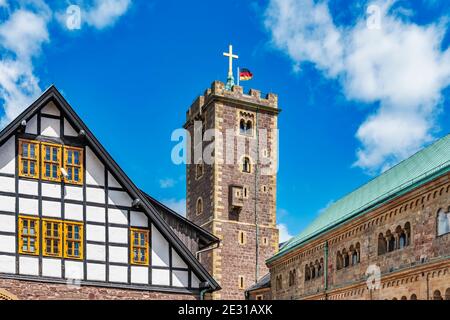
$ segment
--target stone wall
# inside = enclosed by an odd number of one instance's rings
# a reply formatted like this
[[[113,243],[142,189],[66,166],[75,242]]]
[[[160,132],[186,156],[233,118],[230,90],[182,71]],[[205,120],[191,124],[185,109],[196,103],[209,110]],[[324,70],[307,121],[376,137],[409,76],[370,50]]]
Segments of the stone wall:
[[[255,190],[255,165],[257,158],[257,146],[254,132],[250,138],[239,135],[239,125],[241,117],[247,116],[255,122],[258,117],[258,128],[267,129],[268,143],[259,146],[260,156],[266,155],[267,160],[272,161],[272,166],[276,168],[278,142],[276,137],[277,121],[277,97],[271,94],[263,99],[258,91],[252,89],[248,94],[244,94],[241,87],[236,86],[230,91],[224,90],[224,83],[214,82],[204,95],[195,101],[188,111],[188,117],[185,128],[194,136],[194,121],[206,121],[205,129],[217,129],[222,135],[222,141],[216,136],[215,161],[213,165],[205,165],[205,175],[199,179],[195,177],[195,165],[187,165],[187,218],[211,232],[221,239],[221,248],[201,255],[201,261],[221,286],[222,290],[212,295],[216,299],[245,299],[244,291],[255,282],[255,278],[264,276],[268,271],[265,261],[278,251],[278,231],[276,227],[276,170],[267,173],[268,164],[257,163],[258,172],[257,185]],[[238,185],[245,188],[247,194],[244,199],[243,206],[239,211],[229,207],[229,191],[231,185]],[[234,159],[233,163],[226,163],[227,149],[218,147],[220,142],[229,145],[227,139],[227,130],[235,131],[236,139],[233,147]],[[251,173],[243,173],[240,166],[243,155],[250,157],[252,166]],[[195,215],[195,204],[198,197],[202,197],[204,205],[203,215]],[[255,215],[257,211],[257,222],[259,230],[258,245],[257,249]],[[245,243],[239,243],[239,232],[244,232]],[[246,148],[242,154],[237,151],[239,143]],[[258,261],[258,276],[256,272],[256,261]],[[240,282],[241,276],[243,280],[242,287]],[[194,144],[190,152],[193,154]]]
[[[113,288],[106,287],[86,286],[77,286],[64,284],[50,283],[11,279],[0,279],[0,288],[5,292],[21,300],[194,300],[199,298],[199,295],[167,293]]]
[[[449,286],[450,234],[437,236],[437,214],[440,208],[446,210],[450,205],[450,174],[446,174],[345,224],[294,250],[290,253],[271,263],[271,286],[274,299],[305,299],[309,298],[320,299],[326,297],[340,299],[388,299],[406,297],[410,299],[413,293],[420,299],[428,298],[436,290],[440,290],[442,297]],[[366,284],[366,270],[374,264],[380,268],[382,285],[381,291],[368,292]],[[390,252],[380,253],[379,237],[382,233],[384,238],[390,231],[394,236],[393,245],[396,249]],[[401,245],[397,231],[410,225],[410,234],[406,242]],[[339,268],[338,253],[349,252],[349,266]],[[307,281],[308,266],[313,266],[316,272],[320,267],[316,267],[316,260],[322,269]],[[325,249],[328,243],[328,276],[325,280]],[[359,245],[359,257],[352,264],[352,250]],[[289,283],[289,277],[293,270],[297,271],[294,282]],[[415,270],[423,270],[418,274],[414,274]],[[325,284],[327,285],[326,296],[324,292]],[[406,274],[402,270],[409,270]],[[323,258],[323,264],[319,263]]]

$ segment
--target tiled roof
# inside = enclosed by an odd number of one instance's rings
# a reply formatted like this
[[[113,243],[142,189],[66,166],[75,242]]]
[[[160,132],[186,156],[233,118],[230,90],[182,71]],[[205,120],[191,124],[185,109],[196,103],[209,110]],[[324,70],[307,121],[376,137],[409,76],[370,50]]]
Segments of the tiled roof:
[[[391,168],[359,188],[334,203],[319,215],[305,230],[285,244],[276,255],[267,261],[272,261],[299,246],[344,222],[380,205],[385,202],[425,183],[438,176],[450,171],[450,134],[449,134]]]

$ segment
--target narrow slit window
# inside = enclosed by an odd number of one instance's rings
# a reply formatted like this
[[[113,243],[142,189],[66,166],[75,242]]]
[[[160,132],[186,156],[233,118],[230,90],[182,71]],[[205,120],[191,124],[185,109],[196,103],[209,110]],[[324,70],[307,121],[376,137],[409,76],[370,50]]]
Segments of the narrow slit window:
[[[42,223],[43,223],[43,255],[47,256],[58,257],[62,256],[62,221],[44,219]]]
[[[39,219],[30,217],[19,217],[19,253],[24,254],[39,255]]]
[[[71,259],[83,259],[83,224],[74,222],[65,222],[64,226],[65,246],[64,253],[65,251],[64,257]]]
[[[24,177],[35,178],[39,178],[39,168],[38,164],[39,156],[39,143],[37,142],[26,140],[19,140],[19,176]]]
[[[79,148],[69,147],[64,147],[64,168],[68,175],[64,178],[67,183],[79,184],[83,184],[83,150]]]
[[[42,179],[45,180],[56,181],[60,181],[61,177],[60,169],[61,167],[61,146],[56,145],[52,144],[43,143],[41,146],[42,168]]]
[[[130,241],[131,245],[131,252],[130,250],[131,258],[131,263],[139,265],[149,265],[149,232],[148,230],[132,228],[131,231],[131,237]]]

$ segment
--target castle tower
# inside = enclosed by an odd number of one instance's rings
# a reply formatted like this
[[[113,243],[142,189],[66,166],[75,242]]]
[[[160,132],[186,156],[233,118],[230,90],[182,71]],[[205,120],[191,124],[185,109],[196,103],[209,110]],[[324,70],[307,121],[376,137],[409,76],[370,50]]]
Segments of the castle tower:
[[[243,93],[242,87],[234,85],[230,88],[222,82],[215,81],[203,96],[198,97],[188,110],[185,127],[191,135],[190,154],[191,164],[187,163],[187,218],[206,229],[221,239],[221,247],[200,254],[200,261],[220,284],[223,289],[213,294],[213,299],[244,299],[245,290],[268,272],[265,260],[277,253],[279,238],[276,223],[276,178],[278,155],[277,117],[279,112],[276,94],[272,94],[262,97],[259,91],[251,89],[248,94]],[[202,150],[204,155],[213,154],[214,163],[197,150]],[[209,129],[216,129],[216,136],[211,140]],[[214,144],[214,151],[207,149]],[[199,136],[207,141],[199,142]]]

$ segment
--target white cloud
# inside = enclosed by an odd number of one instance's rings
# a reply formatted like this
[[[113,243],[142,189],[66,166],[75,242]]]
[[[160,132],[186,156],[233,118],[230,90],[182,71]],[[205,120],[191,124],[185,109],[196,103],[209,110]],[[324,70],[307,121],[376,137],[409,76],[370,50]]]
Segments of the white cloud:
[[[33,72],[33,68],[32,59],[40,54],[43,44],[49,41],[49,36],[47,26],[49,18],[47,10],[34,11],[25,9],[20,9],[13,12],[4,23],[0,24],[0,49],[3,57],[0,61],[0,98],[3,102],[4,115],[0,120],[0,129],[13,119],[41,93],[38,83],[38,79]]]
[[[51,39],[49,32],[49,26],[54,17],[53,10],[43,0],[21,1],[12,5],[6,1],[0,0],[0,7],[8,7],[4,11],[5,16],[0,25],[0,101],[3,111],[0,120],[0,129],[4,127],[26,108],[31,102],[37,98],[42,91],[39,85],[39,78],[35,73],[32,61],[41,55],[44,44],[49,43]],[[126,12],[130,6],[132,0],[95,0],[90,6],[86,5],[87,10],[86,15],[88,24],[100,29],[114,24],[118,18]],[[61,13],[57,17],[61,19]]]
[[[126,13],[129,8],[131,4],[131,0],[95,0],[92,6],[88,6],[86,10],[82,11],[87,24],[94,27],[98,29],[102,29],[110,26],[114,24],[117,20],[119,18]]]
[[[290,234],[286,224],[281,223],[276,225],[279,230],[279,243],[282,243],[287,241],[292,238],[292,235]]]
[[[450,79],[450,49],[441,50],[441,45],[447,26],[442,22],[421,26],[395,16],[388,12],[392,1],[378,1],[381,19],[380,29],[368,28],[364,18],[360,18],[353,26],[338,26],[334,23],[326,2],[317,2],[310,0],[271,0],[266,13],[265,22],[272,35],[273,45],[286,52],[293,62],[295,68],[306,62],[312,63],[327,76],[339,80],[348,99],[369,103],[375,103],[380,106],[361,125],[356,134],[361,144],[357,154],[355,165],[370,171],[383,170],[410,155],[434,138],[432,134],[436,127],[436,117],[443,99],[441,91],[448,86]]]
[[[164,189],[168,188],[172,188],[175,184],[177,182],[173,179],[171,178],[167,178],[165,179],[160,179],[159,181],[160,187]]]
[[[170,199],[166,199],[161,201],[162,203],[173,210],[179,214],[183,216],[186,216],[186,199],[176,199],[172,198]]]

